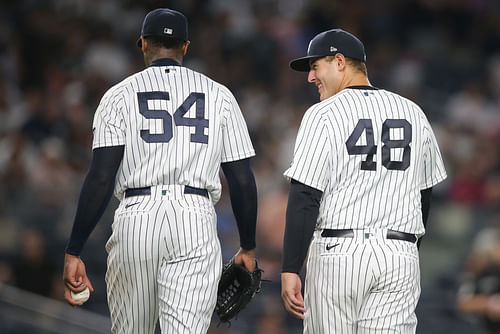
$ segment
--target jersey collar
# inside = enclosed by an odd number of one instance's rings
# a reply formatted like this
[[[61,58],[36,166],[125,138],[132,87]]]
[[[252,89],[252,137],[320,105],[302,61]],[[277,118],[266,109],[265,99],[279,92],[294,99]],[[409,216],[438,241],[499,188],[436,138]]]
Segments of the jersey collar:
[[[349,86],[345,88],[350,89],[362,89],[373,90],[377,90],[380,89],[372,86],[364,85],[357,85],[355,86]]]
[[[148,66],[150,67],[155,66],[183,66],[176,61],[170,58],[160,58],[162,59],[157,59],[151,62],[152,63]]]

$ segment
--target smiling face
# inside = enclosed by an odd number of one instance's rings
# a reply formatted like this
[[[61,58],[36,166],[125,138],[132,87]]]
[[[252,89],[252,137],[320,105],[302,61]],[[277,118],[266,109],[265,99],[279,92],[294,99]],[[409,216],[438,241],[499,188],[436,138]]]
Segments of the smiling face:
[[[315,84],[320,95],[320,100],[322,101],[336,94],[343,88],[342,85],[345,75],[345,59],[342,55],[338,54],[334,57],[330,57],[312,58],[310,61],[310,70],[308,76],[308,82]]]

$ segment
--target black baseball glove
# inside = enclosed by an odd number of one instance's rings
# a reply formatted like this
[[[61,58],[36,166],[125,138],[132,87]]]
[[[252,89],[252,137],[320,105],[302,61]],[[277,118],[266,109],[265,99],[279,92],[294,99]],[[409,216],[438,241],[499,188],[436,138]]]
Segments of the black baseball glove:
[[[256,293],[260,292],[261,286],[261,275],[262,271],[258,266],[256,260],[256,269],[252,272],[248,271],[243,265],[235,264],[234,258],[224,265],[221,278],[218,286],[217,301],[215,311],[221,322],[226,322],[236,316],[240,311],[244,309]]]

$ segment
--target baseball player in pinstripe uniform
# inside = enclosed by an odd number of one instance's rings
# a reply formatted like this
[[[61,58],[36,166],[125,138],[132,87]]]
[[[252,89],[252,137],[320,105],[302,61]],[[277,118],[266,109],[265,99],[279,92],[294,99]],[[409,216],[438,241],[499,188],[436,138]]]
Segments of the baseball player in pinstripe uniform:
[[[249,160],[254,151],[243,116],[234,97],[227,88],[205,76],[181,65],[189,45],[187,20],[183,14],[173,10],[161,8],[148,13],[144,20],[138,45],[142,50],[147,68],[131,76],[109,89],[102,98],[94,117],[93,157],[89,171],[82,188],[72,232],[66,250],[64,269],[65,298],[72,305],[81,305],[70,294],[88,288],[93,292],[92,285],[85,272],[85,266],[79,256],[85,242],[98,221],[113,192],[121,202],[115,213],[111,236],[106,245],[108,256],[106,282],[113,333],[153,333],[159,317],[162,333],[206,333],[216,301],[218,283],[222,268],[221,249],[217,234],[214,204],[220,199],[221,189],[219,171],[221,166],[227,179],[231,200],[239,231],[241,247],[235,256],[235,262],[252,271],[255,267],[255,237],[257,206],[256,186]]]
[[[446,175],[434,134],[422,110],[413,102],[396,94],[370,85],[365,64],[366,57],[363,44],[353,35],[340,29],[334,29],[317,34],[311,41],[306,56],[292,61],[290,65],[293,70],[308,72],[308,81],[317,86],[321,101],[307,110],[300,125],[291,166],[285,173],[291,182],[286,218],[282,275],[282,296],[286,309],[292,314],[304,320],[304,333],[415,333],[417,321],[414,311],[420,295],[420,275],[418,249],[418,241],[425,231],[432,187],[444,179]],[[301,280],[298,274],[308,253],[304,300],[301,291]]]

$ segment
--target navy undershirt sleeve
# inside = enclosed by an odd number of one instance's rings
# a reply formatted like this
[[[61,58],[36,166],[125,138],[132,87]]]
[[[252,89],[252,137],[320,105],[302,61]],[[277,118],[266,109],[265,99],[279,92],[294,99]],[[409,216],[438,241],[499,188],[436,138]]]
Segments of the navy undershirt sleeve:
[[[421,206],[423,222],[424,227],[426,227],[429,213],[430,209],[430,205],[432,194],[432,188],[428,188],[421,191]],[[421,244],[422,237],[417,241],[417,246],[420,247],[420,242]]]
[[[66,247],[66,253],[78,256],[81,252],[85,243],[101,217],[108,204],[114,189],[115,179],[117,171],[123,158],[124,146],[118,146],[98,148],[94,150],[91,164],[80,193],[77,209],[70,238]]]
[[[305,260],[315,227],[319,212],[319,208],[322,195],[321,191],[301,183],[292,179],[291,181],[286,214],[286,223],[284,241],[282,272],[286,272],[299,273]]]
[[[227,180],[233,212],[236,220],[240,238],[240,246],[244,249],[248,250],[256,248],[256,230],[257,208],[257,190],[253,172],[250,163],[250,159],[243,159],[235,161],[221,164],[222,169]]]

